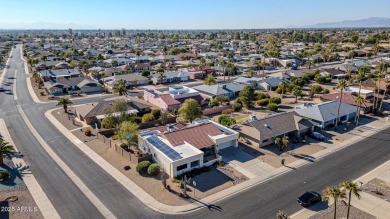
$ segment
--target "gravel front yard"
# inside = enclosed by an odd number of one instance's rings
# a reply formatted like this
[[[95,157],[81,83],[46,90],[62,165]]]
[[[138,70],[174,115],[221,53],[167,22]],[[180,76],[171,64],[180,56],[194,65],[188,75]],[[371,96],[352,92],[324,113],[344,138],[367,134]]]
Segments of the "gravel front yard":
[[[31,195],[27,188],[13,191],[0,192],[0,207],[3,211],[0,211],[0,218],[23,219],[44,219],[40,211]],[[5,199],[12,196],[17,196],[18,200],[14,202],[9,201],[5,201]]]
[[[63,109],[63,108],[55,110],[54,110],[50,113],[63,125],[69,130],[71,130],[83,127],[83,125],[81,122],[75,121],[73,123],[72,117],[73,117],[77,116],[74,114],[75,112],[73,107],[68,107],[68,114],[65,113]]]
[[[348,218],[355,219],[375,219],[377,218],[359,209],[352,206],[350,208],[350,217]],[[327,209],[320,211],[314,215],[308,218],[311,219],[328,219],[333,218],[334,210],[334,205],[330,205]],[[347,212],[347,207],[346,205],[342,203],[338,203],[337,206],[337,213],[336,218],[346,218]]]
[[[377,197],[379,198],[390,202],[390,183],[384,181],[376,178],[374,178],[374,179],[367,183],[362,186],[362,190],[367,193]],[[379,194],[375,192],[379,192],[381,194]]]

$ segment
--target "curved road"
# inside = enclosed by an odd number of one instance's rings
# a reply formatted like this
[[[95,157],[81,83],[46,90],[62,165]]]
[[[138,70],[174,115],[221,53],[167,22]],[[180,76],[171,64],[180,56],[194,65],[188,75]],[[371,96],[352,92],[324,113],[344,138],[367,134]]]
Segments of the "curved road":
[[[49,122],[43,114],[48,110],[55,107],[55,103],[36,104],[32,100],[26,86],[26,75],[24,69],[24,64],[20,57],[21,45],[12,51],[13,58],[10,59],[4,86],[8,91],[0,93],[0,117],[4,119],[15,143],[41,186],[62,218],[104,218],[100,212],[59,167],[45,151],[23,121],[15,105],[20,105],[34,127],[59,157],[65,162],[104,205],[118,218],[231,218],[275,218],[275,213],[280,209],[290,214],[301,209],[295,201],[299,194],[307,190],[313,190],[320,191],[327,186],[337,184],[342,181],[356,178],[390,159],[390,129],[379,132],[373,136],[305,166],[255,186],[245,191],[197,211],[184,215],[165,215],[154,211],[147,207],[82,152]],[[89,99],[79,99],[74,101],[76,105],[101,99],[100,97]],[[15,70],[17,71],[16,84],[17,100],[14,100],[14,94],[12,93]]]

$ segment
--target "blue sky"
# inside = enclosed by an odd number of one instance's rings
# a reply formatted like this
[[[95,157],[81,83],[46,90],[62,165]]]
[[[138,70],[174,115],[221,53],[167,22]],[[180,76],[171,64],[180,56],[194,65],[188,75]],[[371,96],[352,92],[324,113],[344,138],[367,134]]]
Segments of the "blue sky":
[[[216,28],[220,29],[229,28],[270,28],[285,27],[291,25],[304,25],[325,22],[360,19],[371,17],[389,17],[390,1],[386,0],[235,0],[116,0],[8,0],[0,0],[0,28],[7,28],[18,23],[50,22],[64,24],[73,23],[87,25],[103,29],[117,29],[123,27],[127,29],[211,29]]]

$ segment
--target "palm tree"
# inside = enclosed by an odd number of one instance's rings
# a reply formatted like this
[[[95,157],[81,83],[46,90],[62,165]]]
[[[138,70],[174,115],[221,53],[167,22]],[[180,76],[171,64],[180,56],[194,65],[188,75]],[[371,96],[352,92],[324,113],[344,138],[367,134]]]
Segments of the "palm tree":
[[[323,189],[322,196],[324,201],[328,201],[331,197],[334,201],[334,219],[336,219],[336,214],[337,204],[338,200],[346,197],[345,191],[340,189],[338,186],[334,186],[330,187],[327,187],[324,191]]]
[[[283,147],[282,150],[286,147],[287,147],[290,142],[289,141],[289,137],[285,135],[284,137],[283,135],[282,142]]]
[[[280,210],[279,210],[276,215],[279,219],[290,219],[286,213]]]
[[[339,102],[337,113],[337,115],[335,127],[337,128],[339,121],[339,116],[341,104],[342,99],[343,91],[344,90],[348,87],[348,83],[345,79],[341,79],[338,84],[333,88],[336,89],[340,89]]]
[[[301,91],[301,87],[297,86],[294,86],[293,90],[292,91],[292,92],[295,97],[295,103],[297,103],[298,96],[302,96],[303,94],[302,89]]]
[[[262,68],[261,61],[262,60],[255,60],[253,64],[255,64],[253,65],[257,68],[258,72],[258,75],[261,75],[259,74],[260,70],[261,66]]]
[[[347,215],[347,219],[349,218],[350,206],[350,205],[352,194],[358,198],[359,200],[360,198],[360,190],[358,184],[350,180],[341,183],[340,186],[344,188],[345,191],[344,192],[348,191],[348,204]]]
[[[248,77],[252,78],[255,74],[256,73],[252,70],[249,70],[247,74]]]
[[[352,76],[353,68],[351,67],[346,70],[346,75],[348,75],[348,79],[351,80]]]
[[[281,89],[281,98],[283,98],[284,92],[285,91],[287,87],[287,83],[283,80],[279,85],[278,87]]]
[[[363,97],[362,96],[358,96],[355,101],[356,103],[357,101],[358,106],[355,119],[356,123],[356,127],[358,124],[360,116],[361,106],[364,102],[365,101]]]
[[[3,157],[4,155],[8,155],[14,151],[14,147],[7,142],[2,139],[1,137],[0,140],[0,166],[5,164],[4,163]]]
[[[163,79],[166,79],[166,74],[165,76],[164,72],[159,72],[158,77],[158,82],[161,83],[165,80]]]
[[[307,65],[309,69],[311,69],[312,63],[311,61],[307,61],[306,64]]]
[[[68,98],[63,97],[65,98],[60,98],[57,103],[56,106],[63,106],[64,112],[67,113],[67,111],[68,105],[72,105],[74,103]]]
[[[223,66],[223,71],[224,81],[225,83],[225,74],[226,66],[227,62],[225,60],[221,60],[219,63],[220,66]]]
[[[118,93],[120,97],[121,95],[122,97],[122,95],[127,93],[127,91],[126,87],[122,84],[119,84],[118,82],[117,86],[115,86],[113,90],[115,92],[113,93]]]
[[[231,70],[233,66],[233,64],[229,62],[229,64],[228,62],[226,67],[228,70],[228,82],[230,82],[230,78]]]
[[[216,83],[216,79],[211,75],[209,75],[205,78],[204,83],[208,85],[215,84]]]

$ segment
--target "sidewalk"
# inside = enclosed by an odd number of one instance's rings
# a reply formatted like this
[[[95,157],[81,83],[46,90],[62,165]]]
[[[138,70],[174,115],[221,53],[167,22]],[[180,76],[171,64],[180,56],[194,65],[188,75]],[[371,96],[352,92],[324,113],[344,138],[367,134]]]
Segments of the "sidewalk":
[[[365,192],[360,192],[361,198],[359,199],[355,198],[351,199],[351,205],[380,219],[390,218],[390,202],[384,200],[376,197]],[[371,180],[375,178],[380,178],[380,177],[388,179],[390,182],[390,178],[388,177],[390,169],[390,160],[388,161],[355,180],[358,184],[360,182],[367,183]],[[291,219],[305,219],[314,215],[319,212],[304,208],[290,216]],[[328,204],[329,206],[333,204],[332,199]]]
[[[253,187],[268,180],[290,171],[293,171],[292,168],[296,168],[312,162],[304,160],[299,160],[292,163],[287,167],[282,167],[266,173],[224,190],[209,196],[199,201],[207,204],[201,204],[197,202],[181,206],[171,206],[158,202],[152,197],[110,164],[77,138],[59,122],[55,118],[51,113],[55,109],[45,112],[45,115],[52,124],[58,128],[70,141],[103,169],[120,183],[141,201],[146,205],[154,210],[167,214],[181,214],[190,212],[205,207],[209,204],[225,199],[233,195]],[[380,126],[377,130],[368,131],[361,136],[357,136],[332,147],[318,152],[312,156],[318,159],[352,144],[366,137],[374,134],[379,131]],[[385,128],[390,126],[390,123],[386,123],[380,128]]]
[[[22,178],[30,193],[41,212],[44,218],[60,218],[56,210],[52,204],[50,200],[46,195],[39,184],[35,178],[33,174],[22,174]],[[16,152],[18,152],[16,146],[12,140],[5,123],[3,119],[0,118],[0,132],[3,136],[5,140],[14,146]],[[28,167],[22,158],[13,156],[12,159],[13,163],[17,166]]]

